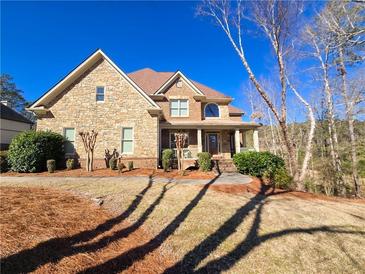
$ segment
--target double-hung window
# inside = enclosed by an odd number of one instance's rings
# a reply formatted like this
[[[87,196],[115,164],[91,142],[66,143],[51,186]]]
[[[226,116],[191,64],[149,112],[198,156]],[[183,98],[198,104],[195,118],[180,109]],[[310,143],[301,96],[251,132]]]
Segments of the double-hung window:
[[[104,102],[105,100],[105,87],[103,86],[97,86],[96,89],[96,101],[99,102]]]
[[[75,145],[74,147],[75,141],[75,129],[73,128],[64,128],[64,135],[65,141],[64,146],[65,154],[74,154],[75,150]]]
[[[122,128],[122,149],[121,147],[122,154],[133,154],[133,128],[131,127],[126,127]]]
[[[170,101],[170,105],[171,117],[188,117],[189,115],[188,104],[188,100],[186,99],[173,99]]]

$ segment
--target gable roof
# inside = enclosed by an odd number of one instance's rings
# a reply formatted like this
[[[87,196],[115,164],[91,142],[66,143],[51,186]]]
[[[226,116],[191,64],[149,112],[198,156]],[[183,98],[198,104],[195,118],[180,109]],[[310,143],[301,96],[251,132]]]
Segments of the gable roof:
[[[145,68],[129,73],[128,72],[128,76],[142,88],[147,94],[151,95],[155,94],[169,82],[177,73],[171,72],[158,72],[150,68]],[[193,85],[197,88],[209,99],[220,99],[222,98],[227,99],[232,98],[224,94],[196,81],[188,79]],[[229,114],[244,114],[243,110],[233,106],[229,105]]]
[[[158,72],[150,68],[145,68],[126,74],[134,81],[147,93],[151,95],[155,93],[170,79],[177,73],[182,73],[180,72]],[[208,98],[232,98],[224,94],[193,80],[187,79],[195,86]]]
[[[81,75],[99,60],[102,58],[109,62],[112,67],[125,79],[135,88],[138,93],[156,109],[161,109],[144,91],[107,56],[100,48],[93,53],[66,76],[55,85],[38,99],[29,107],[29,110],[35,110],[39,107],[45,102],[47,98],[53,97],[61,92]]]
[[[1,119],[3,119],[15,121],[29,124],[33,124],[34,123],[16,111],[9,107],[1,103],[0,104],[0,115]]]

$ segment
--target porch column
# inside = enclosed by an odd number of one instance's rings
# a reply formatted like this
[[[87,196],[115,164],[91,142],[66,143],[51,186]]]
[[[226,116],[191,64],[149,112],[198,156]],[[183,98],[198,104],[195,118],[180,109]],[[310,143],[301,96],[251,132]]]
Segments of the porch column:
[[[258,131],[256,128],[253,132],[253,143],[255,151],[257,151],[258,153],[259,149],[259,142]]]
[[[239,129],[236,129],[235,132],[235,153],[239,153],[240,151],[240,133]]]
[[[197,131],[197,137],[198,153],[199,153],[203,151],[202,146],[202,132],[201,128],[198,128]]]

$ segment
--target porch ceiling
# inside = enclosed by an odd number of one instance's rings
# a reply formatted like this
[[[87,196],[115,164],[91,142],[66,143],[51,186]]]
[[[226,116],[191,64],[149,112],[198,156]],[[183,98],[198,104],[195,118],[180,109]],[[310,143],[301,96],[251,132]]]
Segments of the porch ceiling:
[[[160,128],[177,129],[202,128],[200,129],[252,129],[260,127],[262,125],[252,122],[235,121],[229,120],[224,120],[218,119],[214,120],[208,119],[210,120],[194,121],[172,121],[166,122],[168,121],[162,122],[160,124]]]

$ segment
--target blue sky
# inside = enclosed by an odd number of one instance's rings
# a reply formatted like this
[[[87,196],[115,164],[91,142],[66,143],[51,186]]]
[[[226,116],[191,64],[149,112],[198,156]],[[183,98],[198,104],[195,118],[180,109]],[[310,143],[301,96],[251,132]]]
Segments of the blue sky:
[[[242,86],[248,79],[237,56],[222,30],[207,17],[195,17],[195,8],[198,2],[1,2],[1,72],[12,75],[18,87],[24,91],[26,99],[31,101],[39,97],[96,49],[101,48],[124,72],[131,72],[148,66],[158,71],[175,71],[179,69],[189,77],[236,98],[235,105],[249,111]],[[248,58],[257,74],[264,75],[269,72],[269,50],[261,39],[248,37],[247,46]]]

